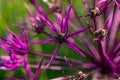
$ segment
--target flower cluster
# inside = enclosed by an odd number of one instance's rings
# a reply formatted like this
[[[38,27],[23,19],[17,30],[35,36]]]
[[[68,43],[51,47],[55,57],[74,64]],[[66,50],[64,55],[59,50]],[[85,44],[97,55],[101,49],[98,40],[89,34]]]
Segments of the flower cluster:
[[[120,17],[119,19],[120,11],[120,2],[117,0],[89,0],[91,1],[84,0],[80,0],[83,5],[84,5],[86,12],[87,13],[83,15],[79,15],[76,10],[73,4],[72,0],[68,0],[69,5],[67,9],[62,9],[62,4],[58,6],[56,6],[52,5],[52,3],[54,4],[58,1],[52,0],[52,1],[51,6],[48,0],[43,0],[48,6],[48,11],[44,11],[44,10],[37,0],[29,0],[29,1],[35,8],[35,15],[32,14],[27,4],[25,4],[25,7],[29,17],[26,23],[27,23],[31,24],[27,26],[17,25],[15,26],[19,29],[23,31],[22,36],[14,34],[9,28],[6,28],[8,32],[8,34],[6,38],[0,37],[0,48],[5,51],[8,55],[4,55],[0,56],[0,69],[9,70],[13,70],[14,72],[17,68],[22,67],[23,67],[26,72],[27,78],[24,79],[31,80],[37,80],[39,76],[41,69],[48,70],[48,69],[55,70],[74,70],[78,74],[66,76],[64,73],[62,77],[61,77],[53,79],[54,80],[67,80],[71,79],[80,80],[84,79],[89,80],[92,75],[92,80],[104,80],[104,78],[111,79],[119,79],[120,69],[119,71],[120,65],[120,38],[116,35],[119,35],[120,29]],[[54,51],[52,55],[34,51],[28,48],[30,47],[34,47],[37,45],[48,44],[46,43],[57,44],[57,46]],[[77,55],[81,58],[83,58],[81,60],[69,58],[67,57],[69,56],[61,57],[57,55],[59,51],[60,51],[62,46],[66,46],[67,47]],[[28,56],[30,55],[36,55],[41,57],[41,60],[40,60],[38,65],[32,64],[27,61],[35,62],[37,61],[32,59]],[[40,34],[47,36],[47,39],[37,41],[33,40],[37,37],[42,37]],[[52,14],[54,18],[53,20],[50,19],[48,15]],[[36,68],[36,72],[32,72],[31,68]],[[31,36],[28,36],[31,31],[35,34]],[[72,54],[71,53],[66,51],[64,52],[68,54]],[[87,5],[90,1],[91,5]],[[59,5],[61,1],[58,0]],[[43,62],[47,64],[44,66]],[[46,59],[50,57],[50,60]],[[82,60],[87,60],[86,62]],[[60,66],[55,66],[55,65],[59,65]],[[60,53],[63,55],[64,53]],[[64,66],[62,65],[67,64]],[[83,26],[86,25],[88,26]]]

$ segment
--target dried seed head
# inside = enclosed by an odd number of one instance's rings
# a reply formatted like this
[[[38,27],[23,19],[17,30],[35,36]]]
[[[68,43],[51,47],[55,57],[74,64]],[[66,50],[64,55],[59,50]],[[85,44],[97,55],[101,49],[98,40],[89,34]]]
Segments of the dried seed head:
[[[102,28],[99,29],[94,32],[95,38],[94,40],[103,40],[107,35],[107,30],[106,30]]]
[[[97,7],[93,8],[90,8],[89,12],[90,12],[92,16],[96,16],[99,12],[99,8]]]
[[[82,74],[83,79],[84,78],[87,78],[87,75],[86,74]]]
[[[84,73],[81,71],[79,71],[78,74],[81,75]]]
[[[86,74],[81,71],[78,72],[79,76],[81,76],[83,78],[87,78],[87,74]]]

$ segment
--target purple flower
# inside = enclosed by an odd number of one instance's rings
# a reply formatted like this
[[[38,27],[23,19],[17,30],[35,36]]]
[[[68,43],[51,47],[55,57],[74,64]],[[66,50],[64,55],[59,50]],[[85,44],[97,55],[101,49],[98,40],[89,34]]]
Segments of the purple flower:
[[[4,50],[11,55],[11,54],[15,54],[22,55],[27,54],[28,50],[28,45],[26,35],[26,31],[24,31],[22,40],[21,38],[20,38],[16,35],[9,29],[7,28],[9,34],[8,35],[6,39],[1,37],[1,40],[0,47]]]
[[[51,39],[45,40],[40,41],[32,43],[32,45],[36,45],[41,44],[52,42],[57,42],[58,43],[57,47],[54,52],[54,53],[51,58],[46,67],[44,68],[47,69],[54,59],[58,52],[60,48],[63,43],[74,51],[81,56],[85,57],[85,53],[84,55],[83,53],[77,46],[72,43],[69,39],[70,38],[74,36],[87,30],[92,26],[89,26],[87,27],[72,33],[68,34],[68,24],[70,17],[71,10],[72,8],[72,4],[70,4],[70,6],[68,10],[67,15],[66,14],[65,19],[63,18],[60,25],[59,24],[60,30],[56,29],[56,26],[55,26],[44,17],[43,14],[42,14],[38,12],[38,16],[50,29],[51,30],[57,35],[55,37],[51,37]]]
[[[109,9],[106,9],[110,11],[107,12],[107,11],[102,12],[105,14],[110,14],[107,17],[105,16],[105,19],[98,18],[95,19],[96,22],[92,21],[93,24],[96,24],[96,27],[92,27],[93,29],[93,33],[91,33],[94,37],[95,38],[91,38],[91,36],[86,36],[86,34],[81,35],[80,37],[77,34],[78,38],[79,42],[83,44],[86,50],[79,49],[83,52],[82,53],[87,57],[85,58],[90,60],[88,62],[84,62],[80,61],[78,65],[74,65],[77,64],[73,62],[71,63],[68,61],[72,59],[66,60],[66,61],[69,65],[71,67],[77,72],[77,77],[76,75],[68,76],[63,76],[65,77],[60,79],[77,79],[79,80],[83,78],[81,77],[88,78],[89,80],[89,76],[95,73],[99,73],[98,77],[103,77],[101,78],[104,79],[104,78],[111,79],[117,79],[119,78],[120,70],[119,71],[120,65],[120,38],[117,38],[116,36],[120,30],[119,23],[120,25],[120,20],[119,16],[120,12],[117,7],[114,7],[113,11],[112,13]],[[81,74],[81,70],[79,68],[80,66],[80,68],[89,70],[89,72],[86,71],[86,74],[82,73]],[[73,46],[73,44],[65,42],[72,50]],[[86,8],[87,10],[88,8],[89,7],[85,5],[87,4],[83,2]],[[105,20],[103,24],[100,22],[102,20]],[[81,40],[79,39],[81,37],[85,37]],[[104,17],[104,15],[101,14],[102,17]],[[99,2],[102,3],[104,2]],[[101,16],[96,16],[99,17]],[[58,47],[59,49],[59,44]],[[76,66],[77,66],[79,67],[75,67]],[[85,0],[81,0],[83,1]],[[101,19],[99,20],[97,19]],[[102,25],[101,27],[101,23]],[[82,75],[84,74],[84,76]],[[98,79],[100,78],[96,78]],[[68,35],[69,37],[69,34]]]
[[[28,53],[28,44],[27,35],[27,31],[24,31],[23,33],[23,37],[21,38],[14,34],[11,30],[7,28],[8,32],[8,35],[6,39],[1,37],[0,40],[0,48],[4,50],[4,51],[8,53],[9,56],[2,56],[0,57],[1,61],[0,65],[0,69],[13,70],[20,66],[23,66],[25,68],[28,78],[28,80],[30,80],[30,76],[28,75],[30,75],[29,70],[27,64],[26,54]]]
[[[0,56],[0,62],[1,60],[0,65],[0,69],[5,70],[14,70],[18,67],[23,65],[23,58],[22,57],[18,55],[13,54],[10,56]],[[13,58],[14,56],[14,60]]]
[[[78,62],[81,64],[77,65],[81,67],[81,68],[91,70],[86,74],[88,78],[91,74],[97,73],[101,74],[97,76],[102,77],[103,80],[105,76],[108,79],[118,79],[119,77],[120,69],[119,71],[120,65],[120,54],[119,56],[120,50],[120,38],[117,38],[116,36],[119,31],[120,27],[119,26],[120,22],[120,18],[118,18],[119,14],[120,14],[120,10],[117,9],[119,8],[114,8],[114,9],[113,13],[109,15],[107,19],[105,20],[104,27],[102,27],[98,28],[99,26],[98,24],[97,26],[97,32],[94,28],[95,32],[93,35],[98,35],[94,37],[98,39],[99,40],[97,40],[93,42],[91,42],[93,38],[90,38],[90,36],[85,36],[87,37],[79,41],[83,43],[86,48],[86,51],[83,51],[83,53],[86,53],[86,58],[90,60],[91,61],[87,63],[83,62]],[[71,59],[67,60],[66,60],[69,65],[73,67],[74,65],[74,63],[71,64],[69,61]],[[73,69],[79,73],[80,69],[77,69],[75,68]],[[68,76],[66,78],[77,78],[74,76],[70,76],[68,77]],[[77,77],[78,80],[80,76],[79,74],[79,77]],[[107,30],[107,35],[106,33]],[[82,36],[84,36],[83,34]]]
[[[30,11],[30,10],[26,4],[25,5],[26,8],[28,13],[28,19],[22,21],[26,21],[25,23],[33,24],[26,27],[20,25],[19,28],[23,29],[22,37],[19,36],[15,34],[9,29],[7,28],[8,33],[7,38],[1,37],[0,38],[0,48],[5,51],[8,55],[4,55],[0,56],[0,69],[5,70],[15,70],[19,67],[23,67],[25,69],[27,77],[28,80],[32,80],[31,79],[33,75],[33,80],[36,80],[39,76],[41,69],[62,70],[71,70],[71,68],[76,71],[77,74],[68,76],[66,76],[65,77],[63,72],[63,76],[59,79],[67,79],[65,80],[71,79],[75,79],[79,80],[84,79],[88,79],[91,75],[94,77],[93,73],[94,75],[96,73],[101,74],[96,77],[100,77],[110,79],[119,79],[120,73],[120,69],[119,71],[120,65],[120,38],[116,36],[118,36],[120,31],[120,26],[119,28],[120,21],[119,17],[120,13],[120,2],[117,0],[92,0],[93,3],[89,5],[87,4],[87,0],[81,0],[87,12],[84,16],[78,16],[76,9],[73,6],[71,0],[69,0],[70,5],[69,6],[65,16],[64,17],[62,13],[61,15],[62,8],[60,4],[60,1],[58,1],[59,5],[56,4],[58,3],[54,0],[51,2],[46,2],[49,8],[47,12],[45,13],[41,6],[38,4],[37,0],[28,0],[34,5],[35,9],[35,17]],[[31,46],[44,44],[47,43],[57,43],[57,45],[52,55],[47,54],[38,52],[35,52],[28,49],[30,45]],[[58,56],[57,55],[62,45],[64,45],[68,47],[80,56],[83,60],[67,59],[65,56],[65,58]],[[48,39],[32,42],[34,41],[30,40],[36,37],[41,33],[45,35],[47,35]],[[41,61],[27,57],[27,55],[33,55],[42,56]],[[51,21],[49,21],[49,14],[54,12],[54,15],[55,19]],[[32,32],[30,31],[36,32],[34,36],[27,37],[28,32]],[[29,61],[34,62],[39,61],[39,65],[34,64],[30,63],[28,65],[27,59],[29,59]],[[30,72],[29,68],[37,68],[35,73],[31,72]],[[77,19],[71,20],[72,19],[71,15],[73,11],[75,15],[74,19],[75,18],[77,17]],[[53,66],[50,66],[54,59],[55,63]],[[47,57],[51,59],[49,60],[43,60]],[[43,63],[47,63],[47,65],[42,65]],[[9,77],[6,79],[15,79],[13,78],[9,78]],[[87,27],[83,26],[85,25],[89,25]],[[78,26],[82,27],[80,30]],[[60,7],[59,10],[56,8]],[[60,64],[62,64],[63,62],[64,66]],[[67,63],[69,65],[64,65]],[[87,61],[84,62],[84,60],[87,60]],[[59,78],[55,78],[58,80]],[[97,80],[100,78],[96,78]],[[76,23],[79,22],[79,24]]]

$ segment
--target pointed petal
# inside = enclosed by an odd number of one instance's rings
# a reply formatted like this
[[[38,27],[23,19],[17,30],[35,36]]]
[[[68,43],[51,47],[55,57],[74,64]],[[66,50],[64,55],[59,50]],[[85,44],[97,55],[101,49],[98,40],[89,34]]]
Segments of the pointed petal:
[[[89,27],[83,28],[75,32],[71,33],[67,36],[67,38],[75,36],[81,33],[86,31],[86,30],[90,29],[91,26],[87,26]]]
[[[67,41],[65,44],[74,51],[79,55],[83,57],[86,57],[84,53],[75,45],[72,43]]]
[[[64,26],[62,31],[64,32],[62,33],[67,33],[68,27],[68,22],[70,18],[71,8],[72,10],[72,5],[71,3],[67,13],[65,20],[65,22],[63,26]]]
[[[61,46],[61,44],[58,44],[57,48],[55,49],[54,53],[50,59],[50,60],[47,65],[46,65],[44,69],[46,70],[50,65],[56,56]]]
[[[53,24],[49,21],[41,14],[38,12],[38,16],[41,20],[42,21],[53,31],[57,34],[58,34],[58,32],[55,28]]]
[[[108,43],[109,45],[108,46],[109,51],[113,45],[115,41],[116,35],[116,31],[117,33],[119,25],[120,21],[119,14],[120,14],[120,10],[117,9],[114,15],[115,15],[114,18],[113,22],[111,23],[113,23],[110,30],[109,42]]]
[[[52,39],[43,40],[39,40],[41,41],[31,43],[31,45],[35,45],[48,43],[53,42],[57,41],[56,40],[55,38],[50,38]]]
[[[114,46],[109,54],[112,59],[117,58],[115,57],[119,56],[120,52],[120,40],[118,43],[117,41],[114,45]]]
[[[30,9],[27,4],[24,4],[25,7],[30,18],[33,18],[33,16],[31,12],[30,13]]]
[[[108,4],[106,4],[104,3],[108,0],[99,0],[98,3],[98,5],[96,5],[100,8],[99,9],[106,7]]]
[[[55,13],[55,21],[54,22],[58,24],[60,29],[58,29],[62,32],[63,27],[63,23],[64,19],[60,13]],[[56,26],[55,25],[55,27],[56,27]]]
[[[65,58],[64,56],[65,60],[70,67],[74,69],[72,70],[76,70],[74,71],[79,72],[79,69],[71,63],[70,62],[66,57]]]
[[[91,42],[86,39],[84,39],[83,42],[86,46],[87,48],[88,46],[88,48],[91,53],[96,59],[96,60],[100,61],[101,59],[101,58],[97,50],[93,44],[91,43],[93,42]],[[88,37],[88,39],[89,39],[89,38]]]
[[[103,41],[101,41],[102,52],[105,54],[107,53],[106,50],[106,43],[104,39]]]
[[[114,0],[118,8],[120,9],[120,1]]]
[[[104,51],[104,46],[102,42],[103,41],[100,42],[102,49],[102,53],[104,57],[108,63],[108,64],[113,72],[115,73],[115,64],[113,62],[106,53],[105,49]]]
[[[29,31],[25,30],[23,32],[23,38],[25,43],[27,44],[28,43],[28,39],[27,36],[28,32]]]
[[[27,57],[25,53],[24,58],[24,66],[27,76],[28,80],[30,80],[30,73],[27,63]]]
[[[115,47],[114,52],[118,50],[119,49],[120,51],[120,40],[116,46],[115,44]]]
[[[44,60],[44,58],[43,56],[40,62],[39,66],[36,71],[34,75],[34,76],[33,80],[37,80],[38,77],[41,70],[42,64]]]
[[[6,28],[9,34],[16,36],[7,26]]]
[[[118,63],[120,62],[120,56],[117,56],[117,57],[113,59],[113,62],[117,64]]]
[[[82,2],[86,10],[89,11],[89,9],[88,4],[84,1],[86,0],[82,0]]]

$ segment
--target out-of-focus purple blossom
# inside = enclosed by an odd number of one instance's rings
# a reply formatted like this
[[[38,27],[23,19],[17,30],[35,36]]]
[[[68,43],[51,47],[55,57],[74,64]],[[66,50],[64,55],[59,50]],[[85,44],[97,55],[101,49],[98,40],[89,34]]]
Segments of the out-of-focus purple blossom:
[[[0,40],[0,48],[4,50],[6,53],[7,51],[8,56],[1,56],[0,58],[1,62],[0,65],[0,69],[13,70],[19,67],[20,66],[24,67],[26,71],[28,79],[29,80],[30,80],[30,76],[28,75],[30,75],[29,70],[27,64],[26,54],[28,53],[28,44],[27,35],[27,31],[24,31],[22,35],[22,38],[21,38],[16,35],[8,28],[7,29],[8,33],[7,38],[5,38],[1,37]]]
[[[11,55],[13,56],[0,56],[0,62],[1,60],[0,65],[0,69],[5,70],[14,70],[20,66],[23,66],[23,60],[22,56],[14,54]],[[14,56],[14,60],[13,58]]]
[[[21,57],[18,55],[24,55],[28,53],[28,45],[27,41],[28,43],[27,38],[27,33],[25,30],[23,33],[23,37],[21,38],[19,37],[15,34],[8,28],[7,29],[8,33],[7,38],[5,38],[1,37],[0,40],[0,48],[4,50],[4,51],[8,53],[8,54],[11,58],[11,59],[15,60],[13,59],[18,59]],[[8,59],[7,56],[6,56],[6,59]],[[0,59],[4,59],[5,57],[3,58]]]
[[[0,43],[0,47],[8,53],[9,53],[9,55],[13,54],[22,55],[27,54],[28,50],[28,45],[27,41],[28,43],[27,39],[26,35],[27,37],[27,33],[25,30],[23,33],[23,38],[22,39],[20,38],[16,35],[9,29],[7,27],[8,33],[8,34],[7,38],[2,38],[1,36],[0,40],[1,38]]]

